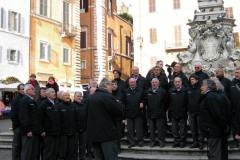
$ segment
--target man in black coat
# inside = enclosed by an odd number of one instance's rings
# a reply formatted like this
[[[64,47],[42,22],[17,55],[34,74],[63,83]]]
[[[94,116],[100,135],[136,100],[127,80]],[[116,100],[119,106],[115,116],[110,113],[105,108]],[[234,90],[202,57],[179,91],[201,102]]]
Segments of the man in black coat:
[[[86,129],[87,117],[87,109],[85,103],[83,103],[83,97],[81,92],[75,92],[74,95],[74,101],[73,103],[75,107],[76,113],[77,123],[76,127],[77,135],[77,142],[78,156],[79,160],[84,160],[86,155],[85,156],[86,151],[87,137]]]
[[[186,89],[189,85],[188,78],[186,76],[182,71],[182,65],[179,63],[175,63],[174,67],[173,68],[173,72],[171,76],[169,76],[169,89],[176,87],[174,85],[174,81],[176,77],[180,77],[182,80],[182,84]]]
[[[117,160],[118,158],[117,157],[118,149],[116,141],[118,138],[118,132],[115,121],[115,118],[123,116],[122,115],[122,111],[123,109],[121,103],[111,95],[112,89],[112,85],[110,80],[109,82],[109,80],[105,78],[100,82],[99,87],[93,95],[90,95],[87,101],[87,110],[88,108],[87,116],[88,114],[87,123],[87,132],[89,140],[91,141],[95,150],[95,159],[113,160]]]
[[[193,143],[191,146],[191,148],[201,147],[199,148],[202,149],[203,145],[203,138],[200,131],[199,122],[199,118],[200,104],[199,104],[201,96],[200,85],[198,79],[198,77],[194,74],[189,77],[190,85],[188,89],[188,111],[189,115],[190,127],[192,133]]]
[[[41,117],[41,112],[39,107],[34,99],[35,94],[35,90],[33,86],[30,84],[26,84],[24,87],[25,96],[21,99],[19,111],[20,129],[22,136],[22,144],[21,159],[24,160],[39,160],[39,139],[41,132],[42,134]]]
[[[42,118],[42,123],[43,129],[42,127],[42,132],[41,136],[43,137],[43,160],[57,160],[59,144],[58,144],[60,132],[60,114],[58,108],[57,109],[55,103],[56,95],[55,91],[53,88],[49,88],[46,90],[46,94],[47,98],[41,102],[40,106],[41,110]]]
[[[201,63],[196,63],[194,66],[195,71],[194,74],[198,77],[199,81],[199,84],[201,84],[204,79],[209,79],[209,77],[207,73],[203,72]]]
[[[227,79],[229,78],[224,77],[224,72],[223,68],[219,67],[220,68],[217,68],[215,72],[216,72],[216,76],[221,83],[224,87],[224,91],[228,98],[230,99],[231,97],[231,88],[232,84],[231,80]]]
[[[188,103],[187,90],[182,84],[182,80],[180,77],[176,77],[174,80],[174,88],[170,89],[169,94],[169,111],[168,109],[172,122],[172,133],[174,138],[174,142],[173,147],[177,147],[180,146],[181,148],[185,147],[186,143],[185,140],[186,136],[187,118],[187,105]]]
[[[226,95],[224,99],[222,92],[220,95],[217,91],[216,92],[217,88],[215,82],[212,80],[203,80],[201,87],[201,94],[203,94],[203,97],[201,98],[200,109],[200,129],[204,136],[208,138],[208,142],[209,150],[208,156],[209,160],[227,160],[227,141],[226,134],[227,124],[229,123],[225,114],[224,108],[226,108],[230,107],[230,102],[227,100]]]
[[[159,87],[159,81],[157,78],[153,78],[151,82],[151,88],[148,89],[145,95],[145,103],[147,106],[148,107],[147,110],[149,120],[150,128],[151,145],[149,146],[153,147],[156,143],[157,142],[159,143],[160,147],[164,147],[165,145],[165,137],[166,131],[165,127],[166,113],[166,107],[165,103],[166,97],[166,92],[163,88]],[[155,135],[157,129],[158,133],[157,139],[155,139]]]
[[[146,88],[146,79],[142,76],[141,75],[139,72],[139,68],[135,66],[133,66],[131,72],[131,76],[125,81],[126,87],[127,88],[129,88],[129,80],[130,78],[134,78],[136,81],[137,87],[143,90],[147,89]]]
[[[124,96],[125,112],[125,116],[127,120],[127,132],[128,130],[127,137],[130,144],[129,147],[130,148],[136,145],[136,142],[139,146],[143,146],[143,118],[144,114],[143,110],[144,106],[144,93],[142,89],[137,86],[137,83],[135,79],[134,78],[130,78],[128,82],[129,82],[129,88],[125,89]],[[135,139],[134,132],[136,129],[136,137]]]
[[[235,71],[235,77],[232,81],[231,94],[231,99],[233,111],[232,127],[235,138],[236,139],[240,140],[240,68],[237,68]],[[239,146],[238,142],[237,141],[235,142],[237,147]]]
[[[159,81],[159,86],[165,89],[167,89],[168,85],[168,82],[167,77],[165,73],[159,66],[155,66],[152,70],[152,73],[147,77],[146,78],[146,84],[147,88],[151,88],[151,81],[153,78],[157,78]]]
[[[76,136],[77,131],[76,130],[77,120],[76,115],[75,108],[71,101],[69,92],[64,91],[62,94],[62,102],[58,104],[57,104],[56,108],[58,108],[60,113],[60,125],[61,129],[60,136],[60,150],[59,148],[60,159],[69,160],[75,160],[77,159]]]
[[[24,96],[24,84],[19,84],[17,87],[17,93],[16,97],[12,100],[11,105],[11,116],[13,132],[14,134],[12,146],[12,159],[15,160],[20,160],[21,156],[21,144],[22,146],[21,139],[20,127],[19,114],[19,108],[21,107],[20,104],[21,100]]]

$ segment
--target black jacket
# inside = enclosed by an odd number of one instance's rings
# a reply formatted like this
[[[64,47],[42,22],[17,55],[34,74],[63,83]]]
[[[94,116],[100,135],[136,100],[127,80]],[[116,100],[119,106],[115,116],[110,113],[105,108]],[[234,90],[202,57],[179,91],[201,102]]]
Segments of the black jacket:
[[[146,83],[146,79],[142,76],[139,74],[139,75],[136,82],[137,83],[137,87],[143,90],[145,90],[147,88]],[[129,84],[128,83],[129,79],[133,77],[134,76],[132,76],[128,78],[125,83],[126,83],[126,85],[125,89],[129,88]]]
[[[166,106],[165,102],[166,98],[166,91],[162,88],[160,88],[154,91],[154,90],[150,88],[146,93],[145,96],[145,103],[147,106],[147,112],[150,119],[154,119],[158,118],[165,119],[166,117]]]
[[[21,107],[20,104],[21,100],[24,96],[24,94],[18,93],[16,97],[12,100],[10,106],[11,104],[11,112],[12,128],[14,129],[18,128],[20,126],[19,115],[19,108]]]
[[[218,77],[219,80],[224,87],[224,91],[229,99],[231,98],[231,91],[232,83],[230,79],[229,81],[229,79],[224,77],[223,75],[222,77]]]
[[[168,82],[167,77],[165,73],[166,72],[162,72],[162,70],[159,76],[155,76],[154,74],[150,74],[146,79],[146,84],[147,88],[150,88],[151,86],[151,81],[153,78],[157,78],[159,81],[159,87],[161,87],[165,89],[169,88],[168,87]]]
[[[72,135],[76,134],[76,129],[77,121],[76,117],[75,108],[72,102],[68,102],[63,101],[60,103],[55,106],[59,109],[60,113],[60,117],[61,131],[61,135],[66,136]]]
[[[235,79],[234,78],[232,82],[231,93],[231,101],[232,105],[233,119],[232,121],[233,125],[233,130],[234,134],[240,134],[240,80]]]
[[[126,86],[124,81],[122,79],[118,78],[119,79],[114,79],[117,83],[119,89],[123,91],[124,90]]]
[[[123,102],[125,105],[125,114],[126,118],[134,118],[143,114],[143,110],[141,109],[140,108],[140,103],[143,103],[144,101],[144,94],[143,90],[137,87],[136,88],[132,90],[133,89],[127,88],[129,89],[125,89],[124,94]]]
[[[178,73],[174,72],[173,75],[172,74],[169,78],[169,89],[174,88],[174,80],[176,77],[180,77],[182,79],[182,83],[185,88],[187,88],[189,86],[189,82],[187,77],[186,76],[183,72]]]
[[[82,133],[86,130],[87,116],[87,109],[85,104],[84,103],[80,103],[75,101],[73,103],[75,109],[76,115],[76,120],[77,118],[76,125],[76,130],[78,133]]]
[[[200,126],[201,131],[204,135],[205,136],[209,138],[215,138],[224,137],[227,124],[226,116],[225,118],[222,108],[226,105],[230,103],[228,102],[227,102],[225,98],[222,97],[222,95],[218,95],[219,93],[212,91],[210,91],[204,95],[203,96],[201,99],[200,108],[200,112],[199,116]]]
[[[87,117],[88,115],[87,122],[87,131],[88,137],[91,142],[105,142],[114,140],[118,139],[118,130],[116,126],[115,119],[122,116],[122,105],[110,94],[106,91],[105,90],[97,89],[95,93],[92,95],[90,95],[87,101],[87,110],[88,108]]]
[[[177,119],[187,119],[187,106],[188,102],[187,89],[183,87],[179,90],[179,91],[174,88],[170,89],[169,94],[169,113],[172,118]]]
[[[22,134],[25,135],[27,134],[25,133],[31,132],[34,134],[38,134],[42,133],[42,128],[41,121],[42,117],[41,116],[41,112],[40,108],[37,104],[35,100],[31,99],[30,97],[26,95],[21,99],[19,111],[20,129]]]
[[[46,99],[41,102],[40,107],[41,108],[43,132],[46,132],[47,137],[49,135],[53,136],[54,135],[59,135],[60,131],[60,114],[59,109],[48,99]]]
[[[202,70],[194,73],[199,79],[199,83],[201,84],[203,80],[208,79],[209,79],[209,78],[208,74],[204,72]]]
[[[199,113],[200,109],[200,102],[201,94],[200,87],[199,83],[196,83],[194,86],[190,85],[187,92],[188,94],[188,112],[191,113]]]

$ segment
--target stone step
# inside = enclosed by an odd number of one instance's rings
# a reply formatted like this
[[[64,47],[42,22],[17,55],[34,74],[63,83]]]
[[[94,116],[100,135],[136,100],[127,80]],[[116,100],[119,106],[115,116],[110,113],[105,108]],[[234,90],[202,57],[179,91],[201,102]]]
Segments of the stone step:
[[[9,131],[11,132],[1,132],[0,135],[0,139],[5,139],[3,138],[12,139],[13,137],[13,132]]]
[[[174,138],[170,137],[169,138],[165,138],[166,143],[173,143],[174,142]],[[190,137],[188,137],[187,139],[186,137],[186,142],[187,144],[191,144],[193,141],[194,140]],[[126,136],[125,138],[124,136],[121,140],[122,143],[124,144],[128,143]],[[150,143],[151,141],[151,139],[149,138],[145,138],[143,139],[145,143]],[[232,136],[228,138],[228,140],[229,144],[233,142],[233,137]],[[206,138],[205,141],[206,143]]]
[[[184,148],[173,148],[172,145],[167,144],[165,147],[161,148],[158,146],[150,147],[150,145],[145,143],[143,147],[138,147],[138,146],[130,148],[128,148],[128,145],[121,144],[121,151],[124,153],[133,153],[140,154],[153,155],[157,154],[170,155],[190,155],[199,156],[206,155],[207,153],[207,147],[206,147],[202,150],[201,150],[197,148],[189,148],[189,146],[187,146]],[[229,153],[233,154],[237,153],[240,157],[240,148],[229,148]]]
[[[0,145],[0,149],[3,150],[3,149],[10,150],[12,149],[12,145]]]
[[[0,138],[0,145],[12,145],[12,140],[13,142],[12,138],[8,139],[10,138]]]
[[[161,154],[149,155],[143,154],[127,153],[120,153],[119,156],[119,160],[208,160],[207,156],[205,155],[196,156],[194,155],[181,155],[183,156],[175,155],[167,155]],[[240,160],[240,156],[238,155],[229,155],[229,159],[227,160]]]

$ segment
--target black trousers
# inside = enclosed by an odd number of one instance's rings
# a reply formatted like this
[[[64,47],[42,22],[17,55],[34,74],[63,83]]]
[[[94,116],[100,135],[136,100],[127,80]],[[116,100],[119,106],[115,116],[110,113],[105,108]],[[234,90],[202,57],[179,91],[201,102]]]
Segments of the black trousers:
[[[211,160],[228,160],[228,149],[227,138],[225,137],[223,138],[208,138],[208,148],[209,146],[208,155],[208,159]]]
[[[95,153],[95,160],[118,160],[118,149],[117,142],[115,141],[108,141],[110,142],[94,143],[93,142],[93,146]]]
[[[20,160],[21,158],[21,150],[22,140],[22,136],[20,132],[20,129],[19,128],[15,128],[13,131],[14,135],[13,137],[12,148],[12,160]]]
[[[40,155],[39,150],[40,152],[39,141],[39,136],[37,135],[33,135],[32,137],[22,136],[22,147],[21,156],[21,160],[38,160],[40,159]]]
[[[78,140],[77,149],[78,147],[78,156],[79,160],[83,160],[85,158],[86,154],[87,140],[87,133],[85,132],[81,132],[83,133],[79,133],[77,138]]]
[[[143,120],[141,116],[139,116],[133,119],[129,119],[128,117],[127,122],[127,138],[130,144],[135,144],[137,141],[137,143],[143,141]],[[135,129],[136,131],[136,137],[135,134]]]
[[[163,142],[165,141],[166,130],[165,125],[165,119],[164,119],[158,118],[160,119],[149,119],[150,131],[150,137],[152,142],[153,142],[157,139],[155,139],[156,129],[158,133],[157,140]]]
[[[46,160],[57,160],[58,156],[59,146],[59,136],[46,136],[45,138],[44,136],[43,147],[43,159]]]
[[[190,113],[189,116],[190,128],[192,133],[193,141],[194,142],[198,142],[203,143],[203,136],[200,129],[199,122],[199,114],[197,113]]]
[[[174,139],[175,143],[185,143],[187,124],[187,120],[185,119],[176,119],[172,118],[172,132]]]
[[[76,135],[65,135],[63,136],[64,135],[60,136],[59,152],[59,156],[61,160],[77,160],[77,142]]]

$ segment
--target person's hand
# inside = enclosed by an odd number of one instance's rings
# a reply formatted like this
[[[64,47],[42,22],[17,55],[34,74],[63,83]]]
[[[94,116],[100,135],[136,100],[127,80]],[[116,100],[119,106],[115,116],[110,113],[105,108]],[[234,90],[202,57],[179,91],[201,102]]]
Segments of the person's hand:
[[[240,140],[240,135],[238,134],[236,134],[235,137],[237,140]]]
[[[32,135],[33,137],[32,132],[28,132],[27,135],[27,137],[32,137]]]
[[[144,106],[143,103],[140,103],[140,107],[142,110]]]
[[[45,137],[46,136],[46,132],[44,132],[40,134],[42,135],[40,136]]]

